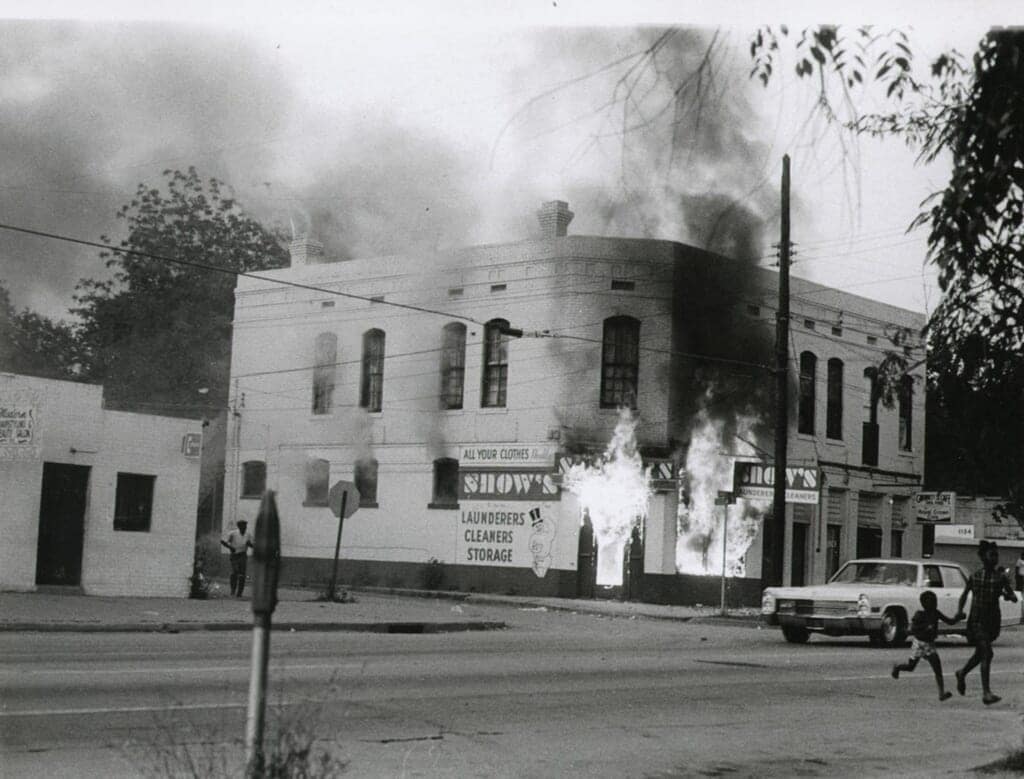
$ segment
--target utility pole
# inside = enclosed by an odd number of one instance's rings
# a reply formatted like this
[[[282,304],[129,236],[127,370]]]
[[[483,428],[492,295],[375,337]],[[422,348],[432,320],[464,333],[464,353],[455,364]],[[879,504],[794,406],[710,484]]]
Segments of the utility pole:
[[[790,253],[790,157],[784,154],[781,187],[781,226],[780,237],[778,306],[776,324],[775,365],[776,387],[776,410],[773,500],[773,505],[770,524],[765,529],[762,581],[765,586],[778,586],[782,584],[784,565],[783,559],[785,544],[785,500],[788,433],[788,387],[790,298],[789,279]]]

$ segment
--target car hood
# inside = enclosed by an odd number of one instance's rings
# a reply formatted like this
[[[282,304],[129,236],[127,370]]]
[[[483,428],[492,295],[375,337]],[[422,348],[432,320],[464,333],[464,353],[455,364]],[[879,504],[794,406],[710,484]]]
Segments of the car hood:
[[[857,583],[850,584],[826,584],[814,586],[794,587],[770,587],[765,589],[765,594],[769,594],[778,599],[844,600],[857,601],[860,594],[866,594],[870,599],[872,591],[877,591],[883,588],[890,591],[899,585],[884,585]]]

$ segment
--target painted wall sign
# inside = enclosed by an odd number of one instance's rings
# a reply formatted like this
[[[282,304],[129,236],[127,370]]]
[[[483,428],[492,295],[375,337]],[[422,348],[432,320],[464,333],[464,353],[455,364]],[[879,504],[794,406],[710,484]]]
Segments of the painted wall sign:
[[[935,528],[935,540],[951,541],[973,541],[975,538],[975,528],[973,524],[951,524],[949,525],[940,525]]]
[[[537,470],[480,470],[459,467],[459,500],[546,501],[559,501],[559,488],[550,472]]]
[[[0,461],[36,460],[42,456],[38,433],[38,405],[27,395],[20,396],[17,392],[14,396],[6,396],[0,399]]]
[[[558,517],[554,507],[539,505],[529,506],[522,503],[482,502],[468,505],[460,509],[456,543],[456,560],[457,564],[531,568],[536,576],[544,578],[552,563],[552,548],[557,532]]]
[[[539,444],[505,443],[507,444],[491,444],[465,445],[459,448],[459,464],[471,468],[498,467],[528,467],[549,468],[557,450],[553,445]]]
[[[651,488],[659,491],[676,489],[678,482],[676,475],[676,465],[672,459],[664,458],[643,458],[642,463],[644,468],[648,471],[651,482]],[[573,466],[583,464],[594,467],[601,459],[601,455],[571,454],[561,452],[555,460],[555,468],[558,479]]]
[[[198,433],[188,433],[183,436],[182,443],[182,452],[186,458],[200,458],[202,450],[202,434]]]
[[[918,523],[952,523],[955,515],[955,492],[921,492],[914,495],[914,501],[916,518]]]
[[[734,491],[737,497],[759,500],[773,500],[776,467],[762,463],[746,462],[736,462],[734,473]],[[819,497],[819,472],[817,468],[807,467],[787,467],[786,472],[786,482],[785,499],[787,503],[817,504]]]

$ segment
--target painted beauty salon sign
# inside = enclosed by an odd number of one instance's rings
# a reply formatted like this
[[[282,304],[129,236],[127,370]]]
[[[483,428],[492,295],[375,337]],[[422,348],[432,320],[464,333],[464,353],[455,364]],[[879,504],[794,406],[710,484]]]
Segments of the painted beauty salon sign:
[[[0,393],[0,461],[15,461],[40,459],[41,454],[39,435],[39,405],[32,393],[16,392],[10,393]]]

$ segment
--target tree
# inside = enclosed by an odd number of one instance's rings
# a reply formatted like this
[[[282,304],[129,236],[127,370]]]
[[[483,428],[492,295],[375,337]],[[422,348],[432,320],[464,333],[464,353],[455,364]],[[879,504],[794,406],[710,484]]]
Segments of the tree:
[[[135,197],[117,213],[127,224],[127,236],[116,243],[106,235],[100,239],[111,248],[101,254],[114,271],[112,280],[82,280],[77,287],[75,314],[82,320],[77,328],[84,378],[104,384],[107,405],[170,415],[197,416],[205,407],[222,408],[227,405],[235,275],[118,251],[122,249],[162,258],[172,258],[233,271],[252,271],[285,265],[288,257],[281,237],[244,213],[219,180],[202,181],[193,167],[186,172],[164,171],[164,190],[139,184]]]
[[[59,379],[78,379],[78,344],[72,327],[63,322],[55,322],[27,309],[17,312],[11,303],[8,289],[0,280],[0,371]]]
[[[930,405],[945,450],[938,460],[943,478],[974,493],[996,489],[1010,498],[1001,510],[1024,524],[1024,457],[1020,451],[1024,433],[1024,207],[1024,29],[996,29],[983,36],[969,66],[957,51],[943,53],[930,65],[930,80],[919,81],[912,74],[913,53],[904,34],[877,35],[869,27],[855,30],[821,27],[803,32],[795,48],[798,54],[797,75],[818,77],[821,111],[849,132],[899,136],[918,151],[919,159],[928,163],[947,151],[953,160],[947,187],[931,196],[911,227],[928,226],[929,261],[938,268],[943,297],[928,321]],[[761,29],[752,42],[753,74],[766,84],[771,80],[780,38],[772,29]],[[871,82],[884,84],[890,109],[864,116],[851,111],[850,91]],[[838,112],[829,87],[837,84],[842,96]]]

